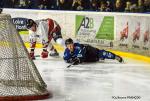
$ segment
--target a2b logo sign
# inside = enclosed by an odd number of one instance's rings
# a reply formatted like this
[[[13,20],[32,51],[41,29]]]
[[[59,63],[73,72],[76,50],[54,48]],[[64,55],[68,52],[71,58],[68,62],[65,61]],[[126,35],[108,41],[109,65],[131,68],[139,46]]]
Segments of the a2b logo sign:
[[[94,23],[93,18],[85,17],[84,16],[84,20],[83,18],[80,28],[82,26],[85,28],[93,28],[94,27]]]

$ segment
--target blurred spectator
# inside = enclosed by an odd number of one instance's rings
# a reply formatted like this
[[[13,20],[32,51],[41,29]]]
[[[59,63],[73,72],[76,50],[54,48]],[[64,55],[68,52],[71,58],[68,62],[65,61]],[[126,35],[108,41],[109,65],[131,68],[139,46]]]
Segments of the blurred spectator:
[[[33,5],[32,7],[32,1],[30,0],[28,0],[28,4],[27,7],[28,9],[32,9]]]
[[[110,12],[139,12],[143,13],[146,12],[150,12],[150,0],[1,0],[0,5],[1,9],[2,7],[7,8],[17,8],[34,9],[41,9],[64,10],[72,10],[83,11],[81,10],[89,11],[93,11]]]
[[[38,4],[34,1],[36,0],[28,0],[27,8],[30,9],[37,9],[38,8]]]
[[[39,9],[48,9],[48,4],[49,4],[48,0],[39,0],[39,6],[38,4]]]
[[[133,4],[137,4],[138,2],[138,0],[130,0],[131,3]],[[128,1],[129,1],[129,0],[128,0]]]
[[[144,11],[146,12],[150,12],[150,0],[144,0]]]
[[[19,8],[27,8],[28,6],[28,0],[17,0],[17,3],[16,7]]]
[[[3,2],[4,1],[0,2],[0,8],[4,7],[3,6]]]
[[[39,1],[37,0],[36,3],[38,1],[38,8],[43,9],[53,10],[57,9],[57,0],[39,0]]]
[[[91,5],[90,10],[93,11],[97,11],[98,9],[97,1],[96,0],[92,0],[91,3]]]
[[[105,12],[106,12],[106,2],[105,1],[101,1],[99,4],[98,11]]]
[[[58,5],[58,9],[61,10],[66,10],[67,9],[66,4],[66,0],[59,0]]]
[[[112,12],[113,10],[113,5],[111,1],[107,0],[106,3],[106,11],[108,12]]]
[[[84,10],[82,2],[82,0],[73,0],[72,9],[72,10],[76,10],[79,11]]]
[[[91,6],[91,1],[93,0],[89,1],[91,0],[82,0],[82,2],[84,10],[88,10],[86,11],[90,10]]]
[[[131,8],[131,12],[136,13],[138,12],[138,7],[136,3],[132,4]]]
[[[126,2],[125,12],[131,12],[131,2],[129,1]]]
[[[1,2],[1,6],[4,8],[14,8],[16,4],[16,0],[2,0]]]
[[[64,2],[64,5],[65,7],[63,7],[64,9],[62,9],[62,10],[72,10],[72,3],[73,3],[73,0],[64,0],[65,2]],[[61,10],[61,9],[60,9]]]
[[[116,12],[124,12],[124,8],[121,0],[116,0],[114,10]]]
[[[145,12],[144,5],[144,1],[142,0],[138,0],[138,5],[137,9],[138,7],[138,12],[142,13]]]
[[[72,8],[73,0],[66,0],[66,10],[71,10]]]

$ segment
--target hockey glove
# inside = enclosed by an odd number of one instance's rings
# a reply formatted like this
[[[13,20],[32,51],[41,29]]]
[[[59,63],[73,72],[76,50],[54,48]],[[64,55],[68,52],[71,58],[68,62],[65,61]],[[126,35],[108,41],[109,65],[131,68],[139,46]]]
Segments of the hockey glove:
[[[72,65],[78,65],[80,63],[80,59],[77,57],[75,57],[72,62]]]
[[[43,58],[47,58],[48,56],[48,51],[47,50],[43,50],[42,54],[41,52],[41,57]]]

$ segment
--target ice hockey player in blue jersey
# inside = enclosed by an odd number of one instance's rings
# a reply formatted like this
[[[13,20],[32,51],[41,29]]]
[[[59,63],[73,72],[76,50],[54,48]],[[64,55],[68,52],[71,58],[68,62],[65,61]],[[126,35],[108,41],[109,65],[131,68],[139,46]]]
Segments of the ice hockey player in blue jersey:
[[[100,60],[101,58],[101,60],[110,59],[115,59],[119,61],[120,63],[124,61],[123,60],[122,57],[119,56],[111,52],[105,50],[101,50],[97,48],[91,46],[87,44],[84,44],[74,43],[72,39],[70,38],[66,40],[65,43],[65,44],[67,48],[65,49],[64,56],[63,55],[64,60],[68,63],[70,63],[74,65],[76,65],[83,62],[95,62]]]

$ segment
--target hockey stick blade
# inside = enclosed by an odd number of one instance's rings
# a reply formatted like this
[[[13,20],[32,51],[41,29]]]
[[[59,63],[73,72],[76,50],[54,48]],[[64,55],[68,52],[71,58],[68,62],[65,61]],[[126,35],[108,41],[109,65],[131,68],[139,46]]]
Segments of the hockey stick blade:
[[[80,61],[78,60],[75,61],[66,67],[69,68],[72,66],[74,66],[77,61]]]
[[[66,67],[69,68],[73,65],[71,64]]]

